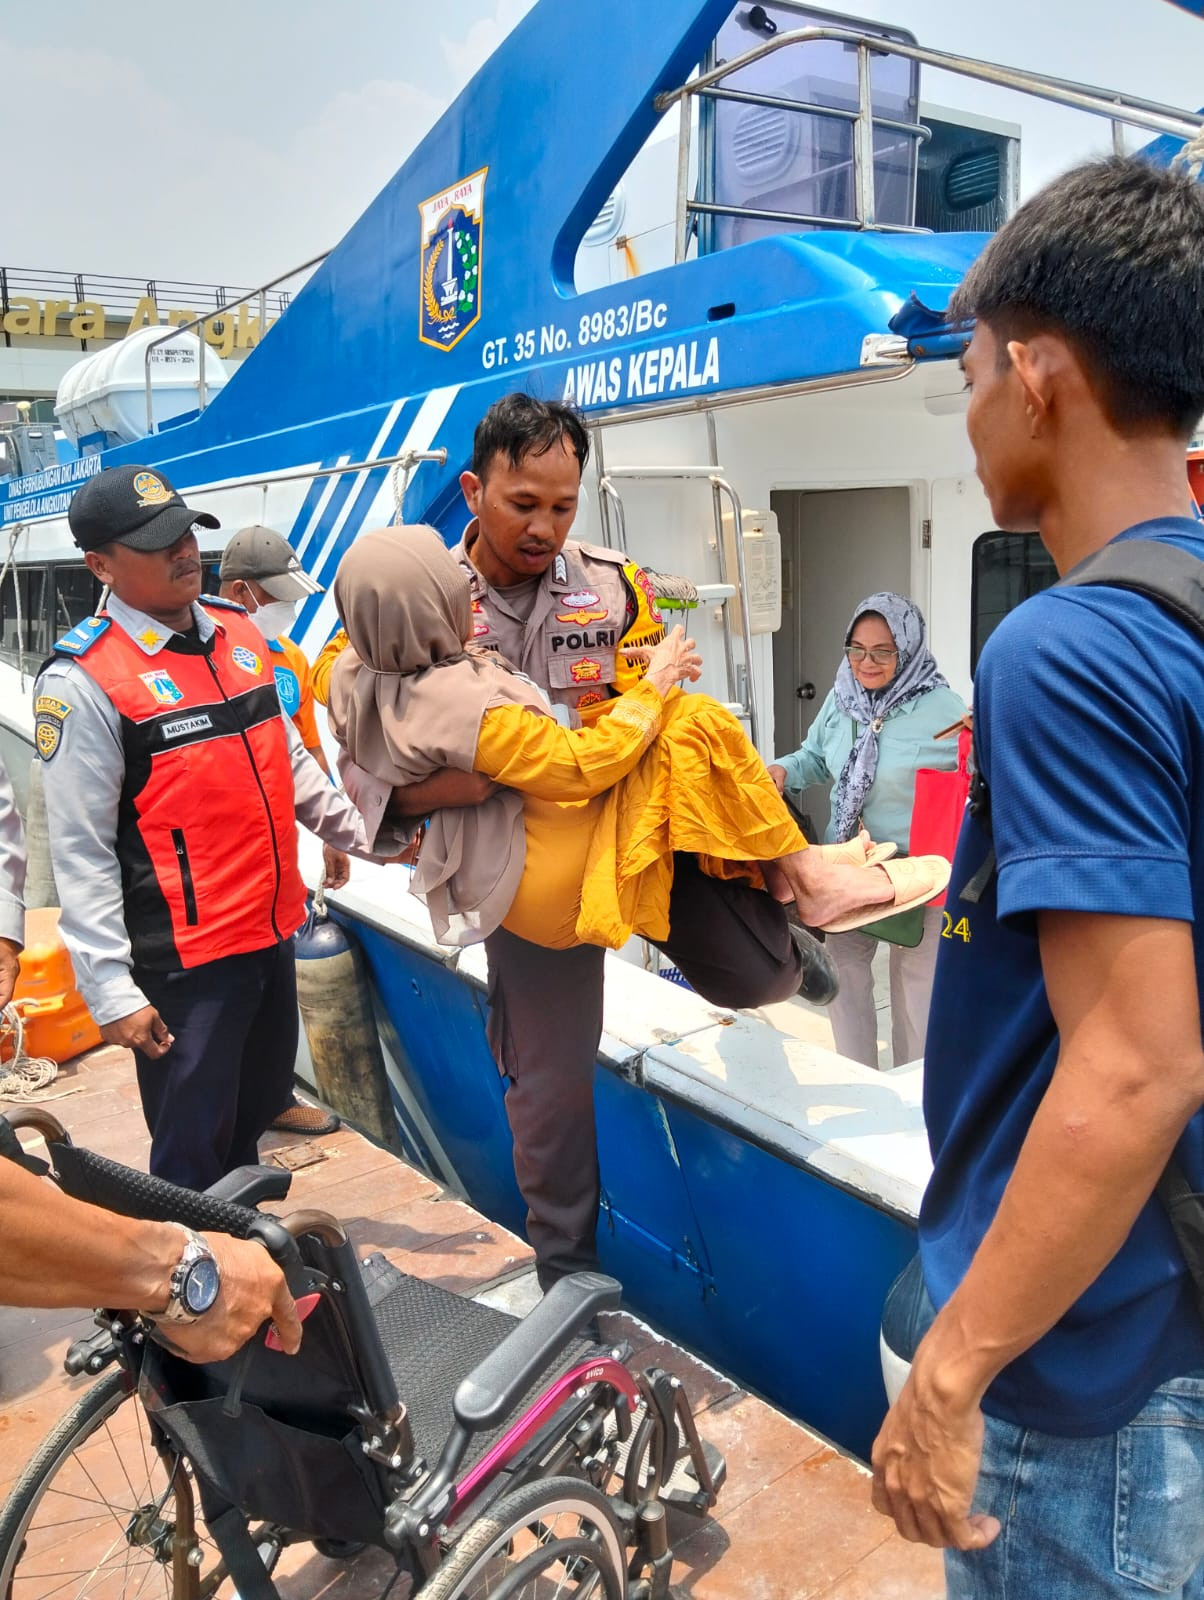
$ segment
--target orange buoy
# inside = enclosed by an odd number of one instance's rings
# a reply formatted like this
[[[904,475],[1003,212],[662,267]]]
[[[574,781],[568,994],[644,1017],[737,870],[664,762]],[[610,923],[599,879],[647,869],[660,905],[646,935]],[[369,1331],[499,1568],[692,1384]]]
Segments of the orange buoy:
[[[58,926],[60,914],[59,907],[42,907],[26,911],[25,948],[21,956],[21,970],[12,998],[24,1025],[24,1052],[31,1057],[47,1057],[60,1063],[102,1043],[101,1034],[75,984],[73,968]],[[0,1058],[12,1053],[11,1040],[0,1042]]]

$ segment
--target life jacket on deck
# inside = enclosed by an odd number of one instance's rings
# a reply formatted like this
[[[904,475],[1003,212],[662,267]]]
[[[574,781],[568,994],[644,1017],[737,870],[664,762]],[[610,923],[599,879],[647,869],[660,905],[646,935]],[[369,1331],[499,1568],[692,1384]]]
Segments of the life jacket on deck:
[[[304,918],[305,890],[297,866],[294,786],[286,733],[265,640],[240,613],[206,597],[204,609],[221,612],[210,644],[186,652],[168,647],[150,657],[118,626],[109,624],[83,649],[64,649],[107,695],[120,715],[125,764],[116,843],[134,967],[160,971],[195,967],[224,957],[263,949],[292,936]]]

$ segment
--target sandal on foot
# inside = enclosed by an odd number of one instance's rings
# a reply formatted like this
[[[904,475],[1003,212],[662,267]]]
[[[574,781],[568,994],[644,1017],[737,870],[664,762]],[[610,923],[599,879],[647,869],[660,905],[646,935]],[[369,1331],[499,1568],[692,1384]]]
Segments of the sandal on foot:
[[[334,1113],[296,1100],[269,1124],[269,1129],[312,1137],[333,1133],[341,1127],[340,1118]]]
[[[947,888],[951,873],[950,863],[943,857],[935,855],[921,855],[878,863],[890,880],[895,890],[895,900],[871,905],[822,925],[825,933],[848,932],[885,918],[926,904]]]
[[[849,865],[858,867],[879,865],[897,855],[898,846],[893,840],[873,845],[867,850],[861,839],[857,838],[843,843],[814,846],[824,861],[836,865]]]

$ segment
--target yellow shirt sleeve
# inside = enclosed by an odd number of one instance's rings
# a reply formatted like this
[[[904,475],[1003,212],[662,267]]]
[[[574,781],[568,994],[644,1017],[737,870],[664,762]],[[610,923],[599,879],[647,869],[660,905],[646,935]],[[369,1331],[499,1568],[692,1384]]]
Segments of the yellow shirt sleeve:
[[[348,643],[348,636],[345,630],[340,628],[330,639],[316,658],[310,672],[310,682],[314,697],[323,705],[327,705],[329,700],[329,684],[335,662]]]
[[[286,660],[299,681],[299,707],[291,718],[307,750],[321,749],[321,739],[316,723],[311,668],[303,651],[290,639],[283,637],[280,641]]]
[[[518,704],[489,709],[483,717],[473,766],[499,783],[546,800],[582,801],[604,792],[632,770],[660,731],[664,704],[658,690],[649,683],[640,683],[614,704],[608,715],[591,726],[571,730]]]

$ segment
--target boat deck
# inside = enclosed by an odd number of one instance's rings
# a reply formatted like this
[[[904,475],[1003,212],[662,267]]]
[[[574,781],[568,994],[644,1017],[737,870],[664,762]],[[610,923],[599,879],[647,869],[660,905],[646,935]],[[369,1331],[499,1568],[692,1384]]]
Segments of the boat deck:
[[[945,1593],[938,1554],[906,1543],[870,1508],[868,1476],[861,1464],[623,1313],[603,1319],[606,1332],[631,1343],[636,1367],[659,1364],[683,1377],[702,1431],[728,1458],[728,1478],[714,1515],[699,1522],[675,1515],[672,1593],[677,1600],[935,1600]],[[263,1150],[290,1147],[290,1156],[319,1158],[296,1168],[289,1200],[279,1209],[318,1206],[341,1217],[360,1249],[378,1249],[401,1268],[462,1294],[521,1308],[533,1282],[527,1245],[350,1128],[299,1147],[294,1135],[270,1135]],[[66,1378],[60,1366],[68,1342],[92,1325],[84,1312],[0,1309],[0,1501],[44,1435],[91,1380]],[[64,1067],[54,1088],[68,1092],[48,1104],[78,1142],[134,1166],[144,1167],[149,1149],[130,1056],[123,1050],[103,1047]],[[371,1551],[347,1563],[330,1562],[304,1543],[285,1552],[276,1576],[284,1600],[366,1600],[380,1593],[386,1557]]]

